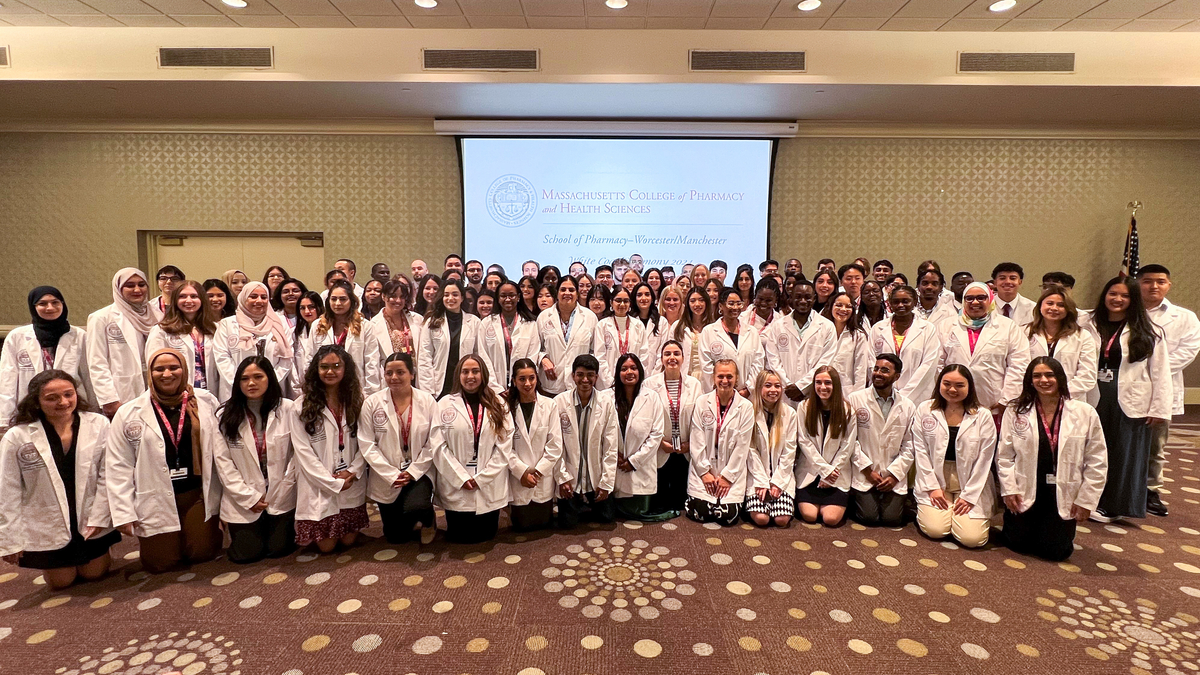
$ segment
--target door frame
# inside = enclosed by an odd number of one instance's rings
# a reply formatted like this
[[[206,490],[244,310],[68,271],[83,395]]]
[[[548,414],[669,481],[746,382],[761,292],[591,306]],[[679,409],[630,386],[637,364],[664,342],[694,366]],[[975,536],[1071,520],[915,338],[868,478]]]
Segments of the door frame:
[[[157,248],[160,239],[170,238],[231,237],[250,238],[283,238],[317,242],[314,248],[324,248],[324,232],[283,231],[262,231],[248,232],[244,230],[137,230],[138,259],[140,268],[148,274],[154,274],[158,268]]]

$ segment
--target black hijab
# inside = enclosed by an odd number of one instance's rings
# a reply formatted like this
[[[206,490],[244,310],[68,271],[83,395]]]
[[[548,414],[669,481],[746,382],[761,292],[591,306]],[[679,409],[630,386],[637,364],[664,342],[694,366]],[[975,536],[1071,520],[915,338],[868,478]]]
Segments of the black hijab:
[[[57,288],[50,286],[39,286],[30,291],[28,298],[28,305],[36,338],[42,348],[55,349],[62,335],[70,331],[70,325],[68,321],[68,308],[62,294]],[[46,320],[40,317],[36,309],[37,302],[46,295],[50,295],[59,299],[63,306],[61,315],[55,320]]]

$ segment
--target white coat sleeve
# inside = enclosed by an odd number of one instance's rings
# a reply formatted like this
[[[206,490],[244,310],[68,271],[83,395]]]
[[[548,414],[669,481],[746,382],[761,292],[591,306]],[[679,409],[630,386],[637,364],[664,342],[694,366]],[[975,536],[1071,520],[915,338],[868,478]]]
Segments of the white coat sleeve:
[[[432,467],[434,459],[433,448],[431,444],[431,434],[427,433],[423,445],[417,449],[409,449],[412,454],[410,463],[407,471],[414,481],[418,480],[428,474]]]
[[[136,487],[134,473],[137,456],[136,450],[120,431],[125,428],[127,409],[118,409],[109,427],[119,431],[109,434],[105,454],[106,482],[110,509],[114,528],[137,521],[135,502]]]
[[[1081,470],[1081,483],[1074,504],[1093,512],[1097,507],[1105,486],[1107,477],[1107,448],[1102,426],[1098,415],[1090,405],[1087,409],[1088,423],[1086,442],[1082,459],[1083,463]]]
[[[872,387],[871,376],[875,360],[874,350],[865,332],[856,330],[854,340],[854,375],[855,391]]]
[[[384,479],[389,483],[394,483],[401,473],[400,469],[392,465],[383,454],[378,443],[378,433],[375,429],[373,422],[373,414],[381,408],[374,402],[364,402],[361,411],[357,431],[357,437],[359,452],[363,459],[369,466],[372,472]],[[410,402],[410,406],[416,406],[415,396]]]
[[[744,386],[748,389],[753,389],[758,374],[764,369],[765,363],[765,355],[760,333],[757,337],[757,347],[754,352],[746,372],[743,377]]]
[[[376,330],[376,325],[365,320],[362,325],[362,336],[364,340],[364,360],[363,369],[365,382],[363,384],[365,394],[369,395],[382,390],[382,368],[383,356]]]
[[[816,368],[823,366],[832,364],[836,354],[836,329],[831,329],[823,332],[824,337],[822,341],[821,351],[816,362],[816,366],[810,369],[808,373],[803,374],[803,382],[800,386],[801,390],[811,385],[815,372]]]
[[[1016,408],[1009,405],[1004,412],[1002,418],[999,442],[996,450],[995,467],[999,488],[1000,496],[1020,495],[1021,491],[1017,476],[1017,454],[1013,438],[1013,428],[1016,417]]]
[[[690,422],[691,426],[689,445],[689,457],[691,466],[698,477],[710,472],[713,468],[707,457],[707,445],[708,441],[706,431],[703,426],[701,414],[704,406],[697,400],[692,413]]]
[[[761,437],[756,426],[752,431],[751,446],[748,453],[747,468],[749,475],[749,489],[769,488],[770,480],[761,455],[765,452],[769,452],[769,449],[759,448]]]
[[[713,391],[714,387],[713,376],[715,359],[711,351],[711,346],[709,337],[710,333],[702,330],[699,334],[694,335],[694,339],[698,341],[698,352],[701,368],[701,378],[702,392],[708,392]]]
[[[418,388],[430,394],[436,398],[441,392],[443,382],[439,382],[434,366],[434,351],[432,341],[432,329],[422,329],[420,339],[420,346],[417,352],[417,364]]]
[[[988,489],[987,481],[991,474],[995,456],[997,440],[997,434],[995,426],[990,413],[982,416],[977,423],[983,426],[979,439],[981,446],[973,464],[969,469],[968,478],[961,487],[960,498],[975,506],[980,504],[983,490]]]
[[[808,462],[817,467],[817,472],[822,479],[828,477],[834,471],[834,466],[825,460],[817,448],[812,436],[809,435],[805,429],[800,428],[798,435],[798,448]],[[798,416],[803,416],[803,408],[798,408]],[[798,424],[803,425],[803,420]]]
[[[0,430],[7,428],[11,419],[24,392],[19,391],[19,382],[17,360],[17,341],[12,339],[10,334],[10,338],[5,340],[3,346],[0,350]],[[86,369],[87,364],[83,362],[81,370]]]
[[[798,415],[792,415],[789,422],[785,425],[782,431],[782,436],[783,447],[779,463],[770,480],[771,484],[777,487],[781,487],[787,483],[789,479],[794,479],[794,472],[798,441],[797,425]]]
[[[931,492],[942,489],[933,465],[932,452],[925,434],[920,431],[921,416],[919,412],[912,419],[910,428],[913,438],[913,444],[914,460],[916,465],[915,484],[922,492]]]
[[[219,378],[220,390],[232,392],[234,387],[233,379],[239,363],[234,353],[237,340],[237,330],[236,323],[223,320],[218,325],[212,340],[212,344]]]
[[[858,447],[857,438],[857,426],[854,413],[852,410],[847,413],[847,423],[844,436],[839,443],[838,451],[831,462],[832,466],[837,470],[841,472],[842,476],[846,476],[850,469],[850,460],[854,450]]]
[[[1178,340],[1169,351],[1169,366],[1172,373],[1180,372],[1195,360],[1200,349],[1200,321],[1194,313],[1188,312],[1181,312],[1179,334]]]
[[[97,435],[94,452],[98,455],[95,494],[89,511],[86,515],[85,526],[107,528],[112,526],[112,520],[107,490],[107,474],[105,462],[110,426],[108,419],[103,417],[102,426]]]
[[[1171,374],[1165,341],[1160,339],[1155,343],[1153,351],[1149,359],[1149,375],[1151,382],[1151,399],[1148,413],[1148,417],[1170,420],[1172,416],[1173,404],[1173,394]]]
[[[783,329],[773,327],[777,324],[773,323],[760,333],[761,342],[763,347],[764,361],[766,368],[772,370],[778,374],[781,380],[781,384],[785,388],[792,384],[783,365],[778,349],[776,331]]]
[[[1098,346],[1095,338],[1090,331],[1082,328],[1078,332],[1080,339],[1080,348],[1078,362],[1074,373],[1069,374],[1069,392],[1073,400],[1087,402],[1087,393],[1096,387],[1098,368]]]
[[[121,402],[114,381],[109,360],[109,347],[106,328],[108,323],[103,321],[100,314],[94,314],[88,317],[86,346],[87,364],[92,383],[97,405],[101,406],[116,402]]]
[[[222,431],[218,430],[217,434],[212,434],[206,442],[210,443],[211,453],[219,479],[224,488],[225,492],[232,495],[234,501],[242,508],[248,510],[257,504],[259,500],[265,496],[252,488],[246,483],[233,460],[227,441]]]
[[[20,553],[24,546],[20,535],[21,531],[19,521],[22,509],[23,484],[17,452],[15,433],[5,434],[0,444],[0,557]]]
[[[999,405],[1006,406],[1017,401],[1021,394],[1023,386],[1023,378],[1031,360],[1029,341],[1022,333],[1020,327],[1013,324],[1010,329],[1008,340],[1009,350],[1007,356],[1007,365],[1002,388],[1001,388]]]
[[[456,485],[460,487],[473,477],[452,453],[449,448],[446,436],[446,428],[442,425],[435,422],[430,433],[429,439],[433,454],[433,464],[439,474],[449,477],[454,475]]]
[[[613,387],[615,363],[618,355],[612,353],[616,349],[610,349],[610,342],[605,340],[606,328],[604,322],[598,322],[594,331],[592,339],[592,351],[599,363],[599,369],[597,381],[595,388],[599,390],[608,389]]]
[[[617,469],[617,462],[619,446],[619,437],[620,431],[616,413],[615,405],[608,405],[606,418],[603,422],[601,446],[602,455],[602,476],[598,487],[611,493],[614,488]]]
[[[639,470],[646,466],[654,466],[657,461],[657,453],[664,436],[664,414],[663,407],[657,396],[653,394],[648,395],[649,410],[644,411],[645,418],[651,426],[651,432],[642,444],[631,452],[627,448],[626,459],[634,466],[635,470]]]
[[[504,481],[508,480],[507,474],[509,470],[510,457],[514,454],[512,444],[514,434],[511,415],[503,414],[504,425],[495,443],[495,448],[488,461],[484,466],[474,477],[479,485],[489,484],[497,480]],[[490,425],[491,421],[489,417],[484,423]]]
[[[334,497],[341,492],[344,481],[333,476],[320,460],[313,448],[308,434],[297,410],[294,414],[289,415],[290,432],[295,458],[299,471],[305,478],[318,486],[321,492]]]
[[[736,482],[738,476],[746,472],[751,443],[751,434],[755,424],[755,419],[753,415],[743,415],[735,435],[736,442],[727,463],[720,473],[721,477],[732,483]]]
[[[914,438],[915,436],[911,424],[903,432],[899,454],[888,467],[887,471],[896,479],[898,483],[906,484],[908,479],[908,473],[914,461]]]
[[[552,473],[557,464],[558,466],[563,455],[563,444],[560,425],[555,424],[556,417],[552,416],[550,423],[550,428],[547,434],[546,446],[541,457],[537,462],[534,467],[543,477],[549,480],[554,480]]]

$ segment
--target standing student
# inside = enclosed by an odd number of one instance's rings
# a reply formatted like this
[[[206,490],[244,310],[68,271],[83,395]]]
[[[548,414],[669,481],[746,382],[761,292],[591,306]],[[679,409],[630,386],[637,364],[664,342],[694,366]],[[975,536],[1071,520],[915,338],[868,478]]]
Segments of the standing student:
[[[412,303],[412,311],[423,317],[425,316],[441,294],[442,281],[438,277],[431,275],[424,275],[416,285],[417,290],[416,295]]]
[[[1074,299],[1060,287],[1054,286],[1045,291],[1035,305],[1034,318],[1025,331],[1028,337],[1031,359],[1043,356],[1050,356],[1060,363],[1068,379],[1068,389],[1071,398],[1077,401],[1086,402],[1087,395],[1096,385],[1098,348],[1093,334],[1079,325],[1079,316]]]
[[[536,295],[535,303],[538,311],[543,311],[554,306],[555,302],[555,290],[554,285],[549,282],[546,282],[539,285]]]
[[[597,387],[601,389],[607,389],[613,386],[616,378],[616,363],[619,357],[625,354],[632,354],[638,357],[640,363],[647,361],[649,347],[646,336],[646,328],[630,312],[632,304],[632,289],[621,287],[614,292],[612,298],[613,314],[598,321],[593,340],[593,352],[600,363],[600,369]]]
[[[260,356],[249,356],[240,364],[234,378],[235,385],[229,398],[218,410],[218,433],[214,434],[213,453],[216,471],[223,487],[220,510],[221,520],[226,524],[231,540],[227,554],[231,562],[243,564],[256,562],[265,558],[280,558],[295,550],[296,467],[293,457],[290,428],[293,402],[283,397],[283,390],[268,359]]]
[[[581,522],[611,523],[615,517],[615,503],[610,497],[615,485],[619,439],[619,430],[613,390],[598,390],[594,387],[598,377],[599,362],[591,354],[581,354],[573,360],[570,376],[573,381],[572,389],[557,395],[554,401],[562,436],[563,454],[557,470],[558,496],[558,527],[571,530]]]
[[[616,508],[626,518],[652,521],[665,519],[659,514],[650,515],[653,495],[657,492],[658,453],[663,437],[664,411],[657,394],[643,388],[646,377],[643,366],[635,355],[627,353],[618,357],[616,364],[616,381],[613,387],[619,429],[617,468],[615,483]]]
[[[752,396],[755,412],[755,425],[748,466],[751,484],[744,506],[747,517],[761,528],[772,524],[784,528],[789,527],[795,513],[795,466],[798,432],[798,417],[795,410],[783,403],[783,386],[781,376],[767,368],[757,376]]]
[[[586,299],[586,307],[594,313],[599,321],[611,315],[611,294],[608,288],[602,285],[594,285],[589,291],[587,295],[581,295],[579,296]]]
[[[32,323],[15,328],[5,338],[0,355],[0,437],[9,425],[10,420],[28,391],[30,382],[37,374],[51,369],[64,371],[78,383],[78,393],[82,401],[90,400],[85,384],[89,375],[88,364],[85,355],[86,335],[84,330],[70,325],[68,321],[68,309],[63,296],[58,289],[50,286],[39,286],[30,291],[27,300]]]
[[[270,309],[267,287],[259,282],[247,283],[238,297],[238,307],[235,316],[223,320],[218,324],[212,343],[219,382],[217,391],[218,399],[227,399],[235,386],[234,377],[236,370],[246,357],[254,355],[263,356],[271,362],[277,377],[285,379],[289,377],[294,355],[294,346],[291,340],[292,333],[280,317]]]
[[[872,268],[872,278],[881,284],[886,283],[887,278],[893,274],[894,266],[890,260],[884,259],[875,262]]]
[[[501,284],[508,279],[501,273],[496,271],[492,271],[485,276],[483,282],[484,289],[496,292]]]
[[[759,281],[755,289],[752,303],[741,313],[739,320],[743,325],[755,327],[761,332],[765,332],[772,323],[782,315],[776,309],[781,288],[774,277],[765,277]],[[740,299],[742,297],[741,293],[735,289]]]
[[[837,276],[833,271],[827,270],[822,270],[813,278],[812,282],[816,295],[812,310],[818,313],[822,312],[827,302],[838,289],[839,283]]]
[[[249,278],[242,270],[231,269],[222,274],[221,279],[229,290],[232,299],[239,296],[244,286],[250,282]]]
[[[853,518],[864,525],[873,526],[898,527],[903,524],[906,496],[909,490],[909,470],[914,461],[912,424],[916,413],[916,404],[895,392],[894,385],[903,371],[903,362],[894,354],[881,354],[876,359],[872,374],[872,386],[852,393],[846,398],[855,413],[858,446],[852,457],[853,474],[851,493],[855,506]]]
[[[861,265],[856,262],[842,266],[838,271],[838,275],[842,290],[849,294],[854,301],[858,302],[862,287],[866,279],[866,271]]]
[[[711,303],[715,306],[719,303],[720,295],[721,291],[725,288],[721,283],[714,279],[710,279],[702,286],[697,286],[703,288],[709,297]]]
[[[200,283],[193,280],[186,280],[179,283],[172,292],[164,319],[149,332],[146,343],[146,353],[153,353],[163,348],[175,349],[184,356],[186,369],[194,388],[208,390],[220,399],[227,398],[220,393],[216,351],[213,347],[213,338],[216,331],[216,314],[204,300],[203,289]]]
[[[960,312],[954,307],[953,296],[944,295],[945,285],[945,280],[941,271],[935,268],[926,268],[917,280],[918,301],[914,307],[916,313],[923,318],[939,326],[945,322],[952,322],[958,318]]]
[[[89,376],[97,403],[105,414],[111,418],[122,404],[133,400],[146,390],[145,341],[149,332],[162,319],[162,315],[148,303],[148,289],[145,273],[135,268],[123,268],[114,275],[112,283],[113,304],[99,310],[89,316],[87,322],[85,354],[88,362]]]
[[[992,472],[997,433],[990,411],[979,403],[971,372],[964,364],[951,364],[942,368],[937,378],[937,388],[933,398],[919,403],[912,427],[916,468],[915,498],[918,503],[917,520],[920,530],[930,538],[941,539],[950,535],[966,548],[977,548],[987,544],[996,498],[996,489]]]
[[[500,509],[509,503],[509,474],[513,440],[513,426],[504,403],[489,386],[487,367],[482,357],[468,353],[461,358],[454,369],[455,385],[451,393],[438,402],[431,435],[436,471],[436,502],[446,510],[447,540],[454,543],[478,543],[492,539],[497,535]]]
[[[364,397],[381,390],[382,357],[379,339],[375,332],[375,325],[366,320],[358,310],[359,300],[349,282],[337,281],[330,288],[324,313],[311,330],[309,339],[305,347],[306,354],[313,355],[323,346],[335,344],[342,347],[351,358],[351,362],[357,369],[357,382],[363,389]]]
[[[277,265],[271,265],[264,273],[262,283],[267,286],[269,291],[274,299],[277,290],[286,280],[291,278],[285,269]],[[273,308],[278,311],[281,307],[273,304]]]
[[[356,542],[358,532],[369,525],[365,504],[367,464],[359,449],[357,434],[364,395],[353,359],[341,345],[329,344],[318,347],[305,373],[301,398],[297,400],[289,419],[290,432],[298,471],[295,521],[296,541],[301,547],[316,543],[321,553],[332,553],[338,545],[351,546]]]
[[[1067,559],[1072,554],[1077,522],[1085,522],[1098,504],[1107,476],[1107,454],[1101,422],[1095,410],[1084,402],[1070,399],[1065,370],[1054,358],[1039,355],[1028,367],[1019,400],[1005,411],[996,459],[996,470],[1004,505],[1004,534],[1008,547],[1015,551],[1057,561]]]
[[[690,273],[691,282],[694,287],[705,288],[707,283],[709,280],[709,270],[704,264],[695,264]]]
[[[726,527],[734,525],[740,518],[749,483],[748,464],[755,424],[754,404],[747,398],[738,395],[737,386],[739,379],[737,362],[730,358],[722,358],[713,364],[712,377],[715,390],[702,394],[694,407],[691,419],[690,467],[685,512],[688,518],[701,523],[714,522]]]
[[[994,310],[996,314],[1013,320],[1020,326],[1026,325],[1033,320],[1034,301],[1020,295],[1020,289],[1023,283],[1024,274],[1023,269],[1020,265],[1010,262],[1002,262],[993,269],[991,280],[994,285],[997,298]]]
[[[510,377],[514,364],[523,358],[537,363],[541,349],[536,321],[537,317],[520,302],[520,290],[514,282],[505,280],[497,290],[497,304],[494,313],[482,320],[477,348],[479,353],[486,359],[490,373],[496,374],[491,385],[500,395],[509,390],[511,383]]]
[[[448,395],[456,384],[453,370],[462,357],[479,351],[479,339],[480,321],[478,317],[463,311],[463,287],[459,281],[448,281],[443,284],[442,293],[426,316],[422,330],[421,345],[418,351],[418,371],[419,387],[439,398]]]
[[[296,327],[298,306],[300,298],[307,294],[308,290],[305,284],[301,280],[289,278],[280,283],[272,292],[272,306],[289,327]]]
[[[1105,488],[1092,519],[1105,522],[1124,517],[1145,518],[1148,501],[1148,480],[1154,426],[1165,422],[1171,416],[1172,400],[1169,358],[1159,330],[1146,313],[1138,287],[1131,281],[1114,278],[1107,282],[1089,318],[1088,325],[1099,346],[1097,386],[1089,395],[1089,402],[1094,402],[1103,427],[1108,455],[1108,473]]]
[[[221,483],[215,473],[211,449],[216,429],[217,400],[209,392],[193,390],[181,353],[163,348],[148,358],[148,390],[120,408],[112,419],[105,458],[106,482],[113,524],[124,534],[138,537],[141,563],[151,574],[167,571],[182,562],[196,563],[214,559],[223,544],[218,517],[222,495]]]
[[[792,313],[786,318],[778,321],[768,328],[764,340],[767,366],[781,376],[784,386],[785,402],[794,407],[807,396],[816,367],[831,364],[835,354],[836,340],[834,323],[813,310],[815,294],[812,284],[805,281],[796,281],[791,299]]]
[[[871,345],[875,354],[890,353],[897,354],[904,363],[903,371],[895,386],[900,394],[915,402],[927,400],[933,393],[938,361],[942,354],[942,347],[936,326],[913,313],[917,298],[916,290],[902,284],[892,290],[889,301],[893,314],[890,320],[873,325],[870,332]]]
[[[651,289],[656,297],[660,295],[664,286],[661,270],[657,268],[651,268],[645,271],[645,282]]]
[[[664,410],[664,431],[656,459],[657,468],[656,491],[650,505],[650,512],[663,520],[677,517],[684,507],[687,496],[691,427],[690,421],[695,404],[701,394],[701,385],[698,379],[683,372],[684,354],[682,346],[676,340],[668,340],[663,346],[660,356],[661,371],[647,378],[644,389],[657,395]]]
[[[699,289],[692,289],[686,292],[686,300],[681,318],[671,326],[672,339],[680,343],[684,356],[683,371],[700,381],[703,374],[703,368],[700,352],[699,336],[705,327],[713,321],[713,309],[706,293]]]
[[[577,278],[578,284],[577,298],[585,300],[590,297],[591,290],[596,284],[594,280],[590,275],[585,273]]]
[[[682,293],[675,287],[671,285],[666,285],[663,289],[659,297],[659,309],[661,316],[667,327],[667,332],[664,339],[671,339],[670,332],[671,328],[684,314],[684,298]]]
[[[432,543],[437,520],[432,506],[433,484],[430,476],[433,460],[433,448],[430,441],[432,425],[436,423],[436,400],[428,393],[414,388],[415,368],[411,354],[396,351],[384,361],[385,389],[370,396],[364,401],[358,427],[359,448],[370,469],[368,497],[378,505],[385,538],[391,544],[405,543],[419,536],[422,543]]]
[[[310,361],[306,352],[306,346],[310,341],[311,332],[313,327],[324,312],[323,302],[319,294],[314,291],[308,291],[297,303],[297,321],[292,333],[293,357],[292,361],[291,376],[284,381],[285,391],[290,399],[298,398],[303,386],[303,378]]]
[[[849,295],[843,292],[837,292],[828,303],[821,315],[830,321],[834,328],[833,354],[828,363],[838,371],[842,378],[842,384],[847,392],[856,392],[871,386],[871,372],[875,362],[867,332]]]
[[[743,397],[749,398],[749,388],[764,366],[765,357],[760,332],[752,326],[742,327],[739,321],[742,305],[740,297],[732,288],[724,288],[719,299],[720,320],[705,327],[701,332],[699,340],[699,351],[702,371],[701,382],[707,392],[715,389],[714,368],[716,361],[728,358],[734,359],[738,366],[736,388]]]
[[[665,318],[660,316],[658,306],[656,302],[656,291],[648,284],[644,282],[634,285],[633,292],[636,317],[645,329],[646,337],[646,360],[643,365],[647,374],[657,372],[661,367],[658,360],[662,345],[668,338],[669,324]]]
[[[204,281],[203,285],[207,302],[221,318],[227,318],[234,315],[236,308],[236,302],[235,298],[221,279],[213,278]]]
[[[992,412],[997,424],[1004,409],[1020,396],[1022,378],[1029,362],[1029,340],[1015,321],[991,313],[992,294],[985,284],[973,283],[964,290],[962,311],[956,321],[945,322],[939,327],[942,352],[938,366],[957,363],[965,365],[971,370],[979,404]]]
[[[494,292],[485,289],[478,292],[478,296],[475,303],[475,314],[482,320],[492,315],[496,310],[495,304],[497,299]]]
[[[796,499],[799,514],[808,523],[820,522],[829,527],[836,527],[842,523],[848,505],[851,482],[850,460],[856,447],[857,429],[853,411],[844,399],[839,374],[831,366],[821,366],[814,372],[812,390],[797,411],[800,417],[798,439],[799,451],[795,469],[797,490]]]
[[[553,400],[537,392],[537,370],[533,360],[519,357],[513,365],[509,387],[506,393],[508,408],[513,416],[514,434],[509,464],[510,513],[514,531],[531,531],[549,527],[553,521],[555,468],[562,456],[562,441]]]
[[[383,295],[383,283],[375,279],[370,279],[363,288],[363,293],[361,299],[362,305],[361,310],[365,318],[369,320],[372,319],[381,312],[384,306],[385,302]]]
[[[409,355],[415,363],[424,318],[410,309],[411,290],[406,279],[395,279],[387,282],[384,287],[385,308],[370,321],[375,325],[374,331],[379,343],[380,356],[384,358],[396,353],[404,353]]]
[[[528,307],[530,311],[536,314],[540,311],[537,304],[538,285],[535,278],[527,276],[519,280],[518,285],[521,290],[522,302]]]
[[[0,558],[24,568],[43,570],[44,580],[52,590],[66,588],[78,579],[95,580],[104,577],[111,564],[110,548],[122,539],[111,527],[104,463],[109,421],[102,415],[81,410],[77,381],[66,371],[50,368],[33,375],[11,418],[12,426],[0,442]]]
[[[167,308],[169,304],[171,295],[176,285],[186,278],[184,273],[176,266],[172,265],[167,265],[160,268],[156,275],[156,279],[159,291],[159,295],[150,301],[160,314],[165,314]]]
[[[742,264],[737,269],[734,282],[732,286],[743,300],[744,305],[752,305],[754,297],[755,281],[753,272],[754,268],[748,264]]]
[[[868,280],[863,284],[857,308],[859,319],[865,331],[869,331],[872,326],[885,320],[889,317],[888,307],[884,300],[884,293],[883,288],[876,280]]]
[[[575,279],[568,276],[560,279],[556,286],[556,305],[538,314],[537,324],[542,346],[542,353],[540,378],[542,389],[548,394],[558,394],[573,388],[572,365],[577,356],[592,353],[592,343],[598,319],[589,309],[578,305],[578,287]]]

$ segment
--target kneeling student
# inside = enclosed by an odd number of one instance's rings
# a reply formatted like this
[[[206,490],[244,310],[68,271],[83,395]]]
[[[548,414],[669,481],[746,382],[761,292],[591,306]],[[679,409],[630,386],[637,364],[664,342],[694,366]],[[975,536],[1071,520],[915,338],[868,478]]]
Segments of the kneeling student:
[[[858,446],[852,457],[853,466],[852,493],[854,501],[854,519],[865,525],[874,526],[897,527],[903,524],[906,496],[908,492],[908,472],[913,462],[913,441],[911,425],[916,412],[916,405],[895,391],[894,386],[903,369],[903,363],[897,355],[888,353],[877,356],[871,376],[871,387],[852,393],[847,400],[855,411]]]
[[[554,470],[562,456],[562,441],[553,399],[539,394],[537,367],[532,359],[522,357],[514,362],[506,398],[514,421],[513,449],[509,458],[510,514],[514,531],[530,531],[549,527],[553,519],[554,497]]]
[[[571,376],[576,388],[557,395],[554,400],[562,435],[563,453],[557,469],[559,528],[572,529],[582,522],[612,522],[615,517],[615,503],[610,497],[615,485],[619,439],[619,431],[613,390],[595,390],[600,362],[591,354],[580,354],[573,359]]]
[[[755,416],[753,403],[737,393],[738,365],[733,359],[721,359],[712,364],[712,375],[715,391],[703,395],[697,401],[692,414],[690,461],[686,515],[697,522],[715,522],[726,527],[735,525],[740,516],[748,485],[748,463]]]
[[[808,523],[821,522],[830,528],[842,524],[849,499],[851,456],[856,446],[857,427],[853,422],[853,412],[843,398],[839,373],[831,366],[821,366],[814,373],[812,391],[797,411],[801,418],[798,437],[801,458],[796,464],[798,509],[801,517]]]
[[[796,455],[798,430],[797,413],[782,401],[784,389],[781,378],[775,371],[768,369],[759,373],[751,396],[755,411],[755,426],[748,467],[753,491],[746,496],[745,509],[748,517],[756,526],[765,527],[773,523],[777,526],[786,528],[790,525],[795,513],[795,480],[794,467]]]

